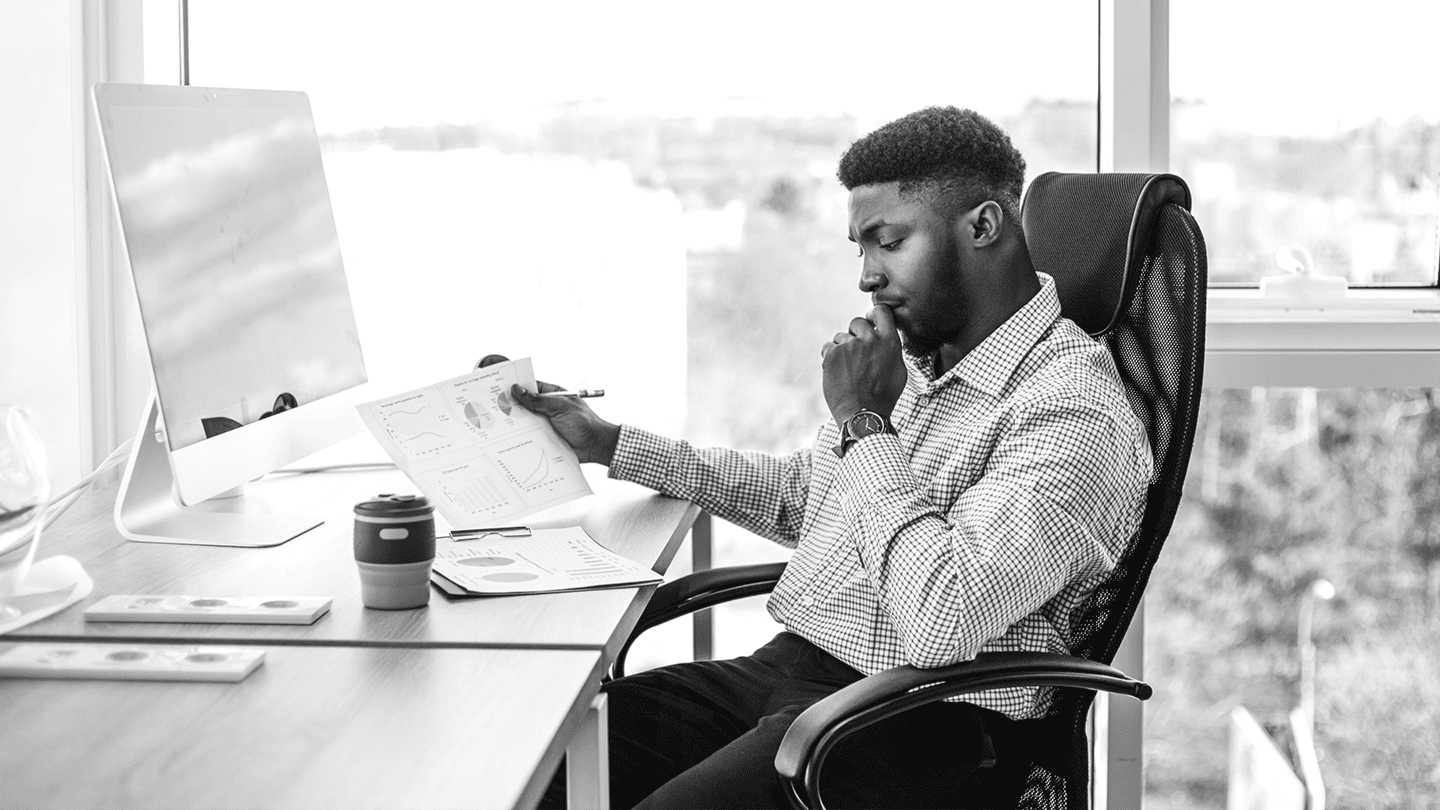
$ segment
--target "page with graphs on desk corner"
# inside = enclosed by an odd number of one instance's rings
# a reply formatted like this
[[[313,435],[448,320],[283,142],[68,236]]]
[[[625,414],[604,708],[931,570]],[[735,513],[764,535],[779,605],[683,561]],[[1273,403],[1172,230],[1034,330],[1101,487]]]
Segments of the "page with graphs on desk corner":
[[[439,383],[357,406],[363,421],[386,452],[454,529],[481,527],[524,516],[591,493],[574,452],[545,419],[512,402],[509,391],[517,383],[534,392],[536,383],[530,357],[489,366]]]
[[[431,577],[447,593],[454,596],[495,596],[632,586],[660,582],[663,578],[649,569],[601,546],[579,526],[536,530],[528,537],[482,536],[473,541],[441,541],[438,545]]]

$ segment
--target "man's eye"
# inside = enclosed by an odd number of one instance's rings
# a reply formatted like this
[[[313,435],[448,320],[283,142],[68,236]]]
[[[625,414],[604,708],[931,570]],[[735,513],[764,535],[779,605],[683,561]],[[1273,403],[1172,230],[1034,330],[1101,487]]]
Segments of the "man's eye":
[[[888,251],[892,251],[896,249],[903,240],[904,239],[897,239],[888,243],[879,243],[878,246],[882,249]]]

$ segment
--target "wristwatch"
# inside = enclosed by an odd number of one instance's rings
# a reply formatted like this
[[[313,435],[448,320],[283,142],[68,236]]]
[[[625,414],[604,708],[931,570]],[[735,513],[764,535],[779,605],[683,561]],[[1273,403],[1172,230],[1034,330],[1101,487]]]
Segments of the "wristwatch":
[[[873,411],[861,410],[840,424],[840,444],[833,449],[837,456],[843,458],[844,453],[854,444],[863,438],[880,433],[889,433],[896,436],[896,430],[887,418]]]

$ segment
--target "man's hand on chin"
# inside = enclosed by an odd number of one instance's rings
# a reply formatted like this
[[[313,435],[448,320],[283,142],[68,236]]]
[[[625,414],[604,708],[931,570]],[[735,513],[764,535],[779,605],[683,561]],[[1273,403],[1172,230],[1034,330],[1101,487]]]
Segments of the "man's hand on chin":
[[[874,306],[866,318],[856,318],[851,321],[847,332],[837,333],[832,340],[822,345],[823,391],[827,404],[838,425],[861,410],[873,411],[888,419],[905,386],[906,376],[900,338],[890,307],[881,304]]]

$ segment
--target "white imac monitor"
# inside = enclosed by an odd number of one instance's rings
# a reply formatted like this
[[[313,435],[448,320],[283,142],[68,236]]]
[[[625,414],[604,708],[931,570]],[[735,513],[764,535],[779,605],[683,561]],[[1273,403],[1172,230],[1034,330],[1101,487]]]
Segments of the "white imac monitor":
[[[107,163],[153,371],[154,397],[138,432],[115,508],[116,527],[130,540],[236,546],[275,546],[320,524],[318,519],[268,514],[233,495],[234,488],[356,433],[363,427],[354,409],[367,378],[310,106],[305,93],[97,83],[94,96]],[[232,494],[221,509],[192,507],[227,492]]]

